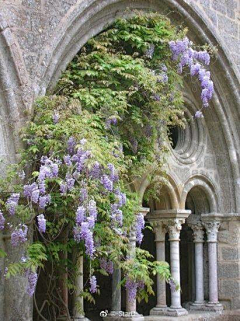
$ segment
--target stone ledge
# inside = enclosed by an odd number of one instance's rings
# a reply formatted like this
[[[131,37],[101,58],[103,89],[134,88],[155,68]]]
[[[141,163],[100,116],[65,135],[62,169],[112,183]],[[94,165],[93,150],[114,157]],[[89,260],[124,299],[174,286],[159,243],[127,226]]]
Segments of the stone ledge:
[[[166,316],[145,316],[144,319],[146,321],[239,321],[240,319],[240,310],[235,310],[233,311],[229,310],[225,310],[220,316],[218,313],[212,312],[195,312],[189,311],[189,314],[185,316],[174,317]]]

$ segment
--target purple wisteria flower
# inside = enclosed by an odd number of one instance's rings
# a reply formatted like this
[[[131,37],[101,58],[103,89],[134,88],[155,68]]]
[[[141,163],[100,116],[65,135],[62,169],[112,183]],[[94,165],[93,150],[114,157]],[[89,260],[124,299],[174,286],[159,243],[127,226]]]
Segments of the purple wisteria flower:
[[[89,229],[84,241],[85,241],[86,253],[87,254],[89,255],[92,260],[95,250],[93,236],[93,234],[91,230]]]
[[[45,156],[44,155],[41,159],[41,161],[42,165],[40,167],[38,179],[39,182],[43,182],[46,178],[55,178],[58,176],[59,166],[59,162],[58,160],[54,162],[47,157]]]
[[[65,155],[64,158],[64,162],[67,166],[71,166],[72,165],[71,156],[69,155]]]
[[[46,220],[44,216],[44,214],[41,214],[37,216],[38,224],[39,232],[41,233],[45,233],[46,231]]]
[[[118,207],[120,207],[124,204],[122,204],[123,200],[122,196],[123,192],[122,194],[119,188],[116,188],[114,191],[115,196],[117,201],[118,201]]]
[[[113,266],[113,262],[109,260],[105,259],[107,258],[104,258],[100,259],[100,268],[106,271],[107,273],[112,274],[114,269]]]
[[[126,281],[125,286],[127,290],[127,299],[130,301],[128,302],[132,302],[136,299],[137,289],[137,283],[129,278],[127,278]]]
[[[110,172],[110,176],[109,174],[110,179],[114,182],[118,181],[119,177],[114,165],[111,163],[110,163],[107,165]]]
[[[66,175],[66,182],[68,190],[70,191],[74,188],[75,180],[69,173]]]
[[[83,202],[87,200],[88,196],[88,190],[85,188],[81,188],[80,193],[80,198],[79,196],[80,202]]]
[[[101,175],[101,167],[99,163],[99,162],[96,161],[93,165],[90,171],[90,176],[95,179],[99,179]]]
[[[60,191],[61,195],[66,195],[68,188],[66,183],[62,182],[60,185]]]
[[[88,211],[90,216],[92,216],[96,221],[97,217],[97,213],[98,214],[97,210],[96,203],[94,200],[90,200],[88,207]]]
[[[111,191],[113,190],[113,183],[109,178],[108,176],[104,174],[101,179],[101,182],[106,190]]]
[[[144,217],[143,214],[139,213],[137,216],[136,221],[136,240],[138,244],[141,244],[143,237],[142,230],[144,229],[145,223]]]
[[[86,210],[83,206],[79,206],[76,212],[76,224],[80,226],[82,226],[80,225],[84,222],[85,218]]]
[[[6,206],[9,212],[9,213],[11,216],[15,214],[17,205],[18,205],[19,200],[20,196],[20,194],[18,193],[13,193],[8,199],[6,203]]]
[[[108,129],[112,126],[110,125],[114,125],[114,127],[117,123],[117,118],[113,116],[111,117],[106,120],[106,128]]]
[[[76,142],[74,138],[75,137],[71,137],[68,139],[67,146],[68,152],[71,154],[73,154],[76,144]]]
[[[91,257],[89,258],[93,258],[93,255],[95,251],[93,236],[93,234],[89,227],[89,223],[87,222],[83,222],[81,225],[80,235],[80,239],[83,240],[86,248],[86,253]]]
[[[51,200],[51,196],[49,193],[48,195],[40,196],[39,199],[39,206],[42,210],[43,209],[49,204],[50,204]]]
[[[204,117],[202,112],[201,111],[197,111],[195,114],[195,118],[203,118]]]
[[[204,107],[209,107],[209,102],[212,97],[214,90],[213,82],[210,78],[210,72],[206,70],[202,64],[209,65],[210,63],[210,56],[206,50],[202,51],[196,51],[191,48],[192,43],[186,38],[182,39],[184,40],[170,41],[169,43],[170,49],[172,53],[172,58],[179,61],[178,66],[178,73],[182,73],[184,65],[189,67],[191,76],[198,76],[201,86],[202,90],[201,95],[201,99]]]
[[[206,65],[209,65],[210,63],[210,56],[206,50],[203,51],[195,52],[194,58],[195,58],[202,62]]]
[[[28,281],[27,292],[30,297],[34,294],[38,278],[38,277],[37,273],[32,271],[32,270],[28,269],[30,270],[27,270],[26,275],[28,279]]]
[[[37,183],[33,182],[35,183],[31,184],[24,185],[23,189],[23,193],[25,197],[30,198],[31,198],[33,190],[38,189],[38,187]]]
[[[46,185],[44,181],[42,183],[41,181],[38,185],[39,191],[41,195],[44,195],[46,192]]]
[[[5,219],[1,210],[0,211],[0,230],[3,230],[4,228],[5,223]]]
[[[14,246],[18,246],[18,245],[26,242],[27,240],[27,235],[28,227],[24,224],[22,225],[20,225],[12,232],[11,237],[11,244]]]
[[[118,226],[122,226],[123,222],[123,217],[122,212],[119,208],[114,214],[115,214],[115,218],[116,222],[120,225]]]
[[[38,203],[40,194],[40,192],[38,188],[36,190],[35,188],[32,192],[31,199],[33,203]]]
[[[57,124],[59,121],[60,117],[59,113],[55,111],[52,116],[52,117],[54,124]]]
[[[96,293],[97,289],[97,281],[95,276],[93,276],[95,275],[91,276],[90,281],[90,292],[92,293]]]
[[[168,283],[169,283],[171,291],[174,292],[176,291],[176,284],[173,279],[170,279]]]

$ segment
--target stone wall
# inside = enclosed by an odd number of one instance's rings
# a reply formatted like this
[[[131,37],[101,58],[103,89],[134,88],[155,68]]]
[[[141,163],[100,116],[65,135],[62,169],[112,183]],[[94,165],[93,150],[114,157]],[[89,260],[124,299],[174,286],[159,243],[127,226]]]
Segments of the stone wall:
[[[0,5],[0,151],[0,156],[6,163],[15,161],[19,145],[18,130],[31,114],[34,98],[50,89],[58,79],[61,73],[86,41],[119,16],[124,15],[127,7],[147,10],[151,8],[169,16],[173,23],[186,25],[189,30],[189,37],[197,44],[209,43],[218,47],[218,53],[211,66],[216,91],[210,108],[204,112],[203,127],[198,134],[206,140],[193,142],[199,144],[204,153],[199,157],[195,154],[195,161],[184,163],[174,156],[169,162],[171,168],[169,173],[179,206],[184,208],[187,194],[193,186],[199,185],[208,194],[212,209],[224,214],[234,213],[235,217],[234,222],[227,219],[219,233],[219,276],[220,296],[228,308],[240,308],[239,295],[240,291],[239,268],[240,259],[237,240],[240,233],[237,219],[240,212],[240,129],[239,122],[240,118],[239,97],[240,63],[240,2],[236,0],[1,0]],[[8,321],[19,320],[23,314],[25,321],[31,320],[31,308],[22,292],[22,280],[11,280],[4,288],[2,282],[0,288],[0,319]],[[198,109],[200,104],[195,87],[187,79],[185,96],[188,111]],[[15,301],[15,309],[11,309],[12,299],[9,293],[21,296]],[[25,312],[21,311],[25,306]]]

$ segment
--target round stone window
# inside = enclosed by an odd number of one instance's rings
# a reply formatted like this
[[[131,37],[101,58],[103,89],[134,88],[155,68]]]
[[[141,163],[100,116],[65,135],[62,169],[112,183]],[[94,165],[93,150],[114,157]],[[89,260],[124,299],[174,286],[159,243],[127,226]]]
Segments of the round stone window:
[[[173,155],[181,162],[187,164],[191,163],[196,161],[201,153],[204,147],[204,136],[202,123],[202,119],[196,119],[190,111],[186,109],[185,113],[186,123],[185,128],[175,126],[170,128],[169,129],[169,137],[171,144],[171,150]]]

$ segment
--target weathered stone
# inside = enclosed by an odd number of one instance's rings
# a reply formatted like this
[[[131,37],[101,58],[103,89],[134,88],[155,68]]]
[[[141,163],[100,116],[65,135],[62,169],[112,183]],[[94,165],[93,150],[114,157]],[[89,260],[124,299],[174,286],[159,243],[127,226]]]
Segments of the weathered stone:
[[[16,147],[19,143],[17,135],[12,133],[15,128],[19,129],[23,121],[23,111],[31,109],[33,100],[39,93],[43,93],[56,82],[62,71],[85,42],[94,34],[101,31],[107,23],[112,21],[119,15],[125,15],[125,7],[155,9],[163,13],[170,12],[169,16],[175,24],[187,26],[189,30],[188,37],[200,46],[206,42],[216,46],[219,50],[210,67],[215,84],[216,92],[209,108],[204,110],[204,119],[200,120],[189,135],[186,146],[190,143],[192,150],[186,149],[182,156],[177,158],[171,154],[167,170],[172,193],[168,203],[171,208],[174,196],[178,207],[185,208],[187,202],[194,214],[218,210],[222,213],[240,212],[240,186],[236,182],[240,179],[239,172],[240,129],[239,124],[240,35],[240,5],[238,0],[185,0],[181,1],[137,0],[7,0],[0,2],[0,150],[0,157],[4,159],[0,166],[3,173],[6,164],[16,159]],[[219,272],[220,298],[224,299],[228,308],[240,308],[239,266],[237,262],[240,258],[239,250],[240,236],[239,221],[228,222],[221,225],[218,235],[219,247]],[[0,320],[9,321],[22,320],[27,321],[31,320],[31,305],[23,290],[27,282],[23,277],[0,284]],[[193,115],[196,110],[201,108],[199,97],[200,89],[192,79],[185,79],[188,86],[184,87],[187,110]],[[208,298],[208,262],[206,246],[204,244],[204,275],[205,297]],[[181,194],[186,186],[191,186],[185,197]],[[3,315],[5,306],[8,310],[7,315]],[[19,297],[15,297],[15,293],[19,293]],[[4,262],[0,262],[3,269]]]
[[[220,295],[223,295],[221,296],[231,298],[234,297],[239,297],[240,286],[240,282],[235,280],[222,280],[220,284]]]
[[[240,258],[240,252],[239,248],[232,248],[228,247],[224,247],[221,249],[222,253],[222,259],[228,261],[235,260],[239,260]]]
[[[228,278],[232,279],[235,278],[237,279],[240,275],[240,264],[236,263],[219,263],[218,266],[218,275],[220,279],[223,278]]]

